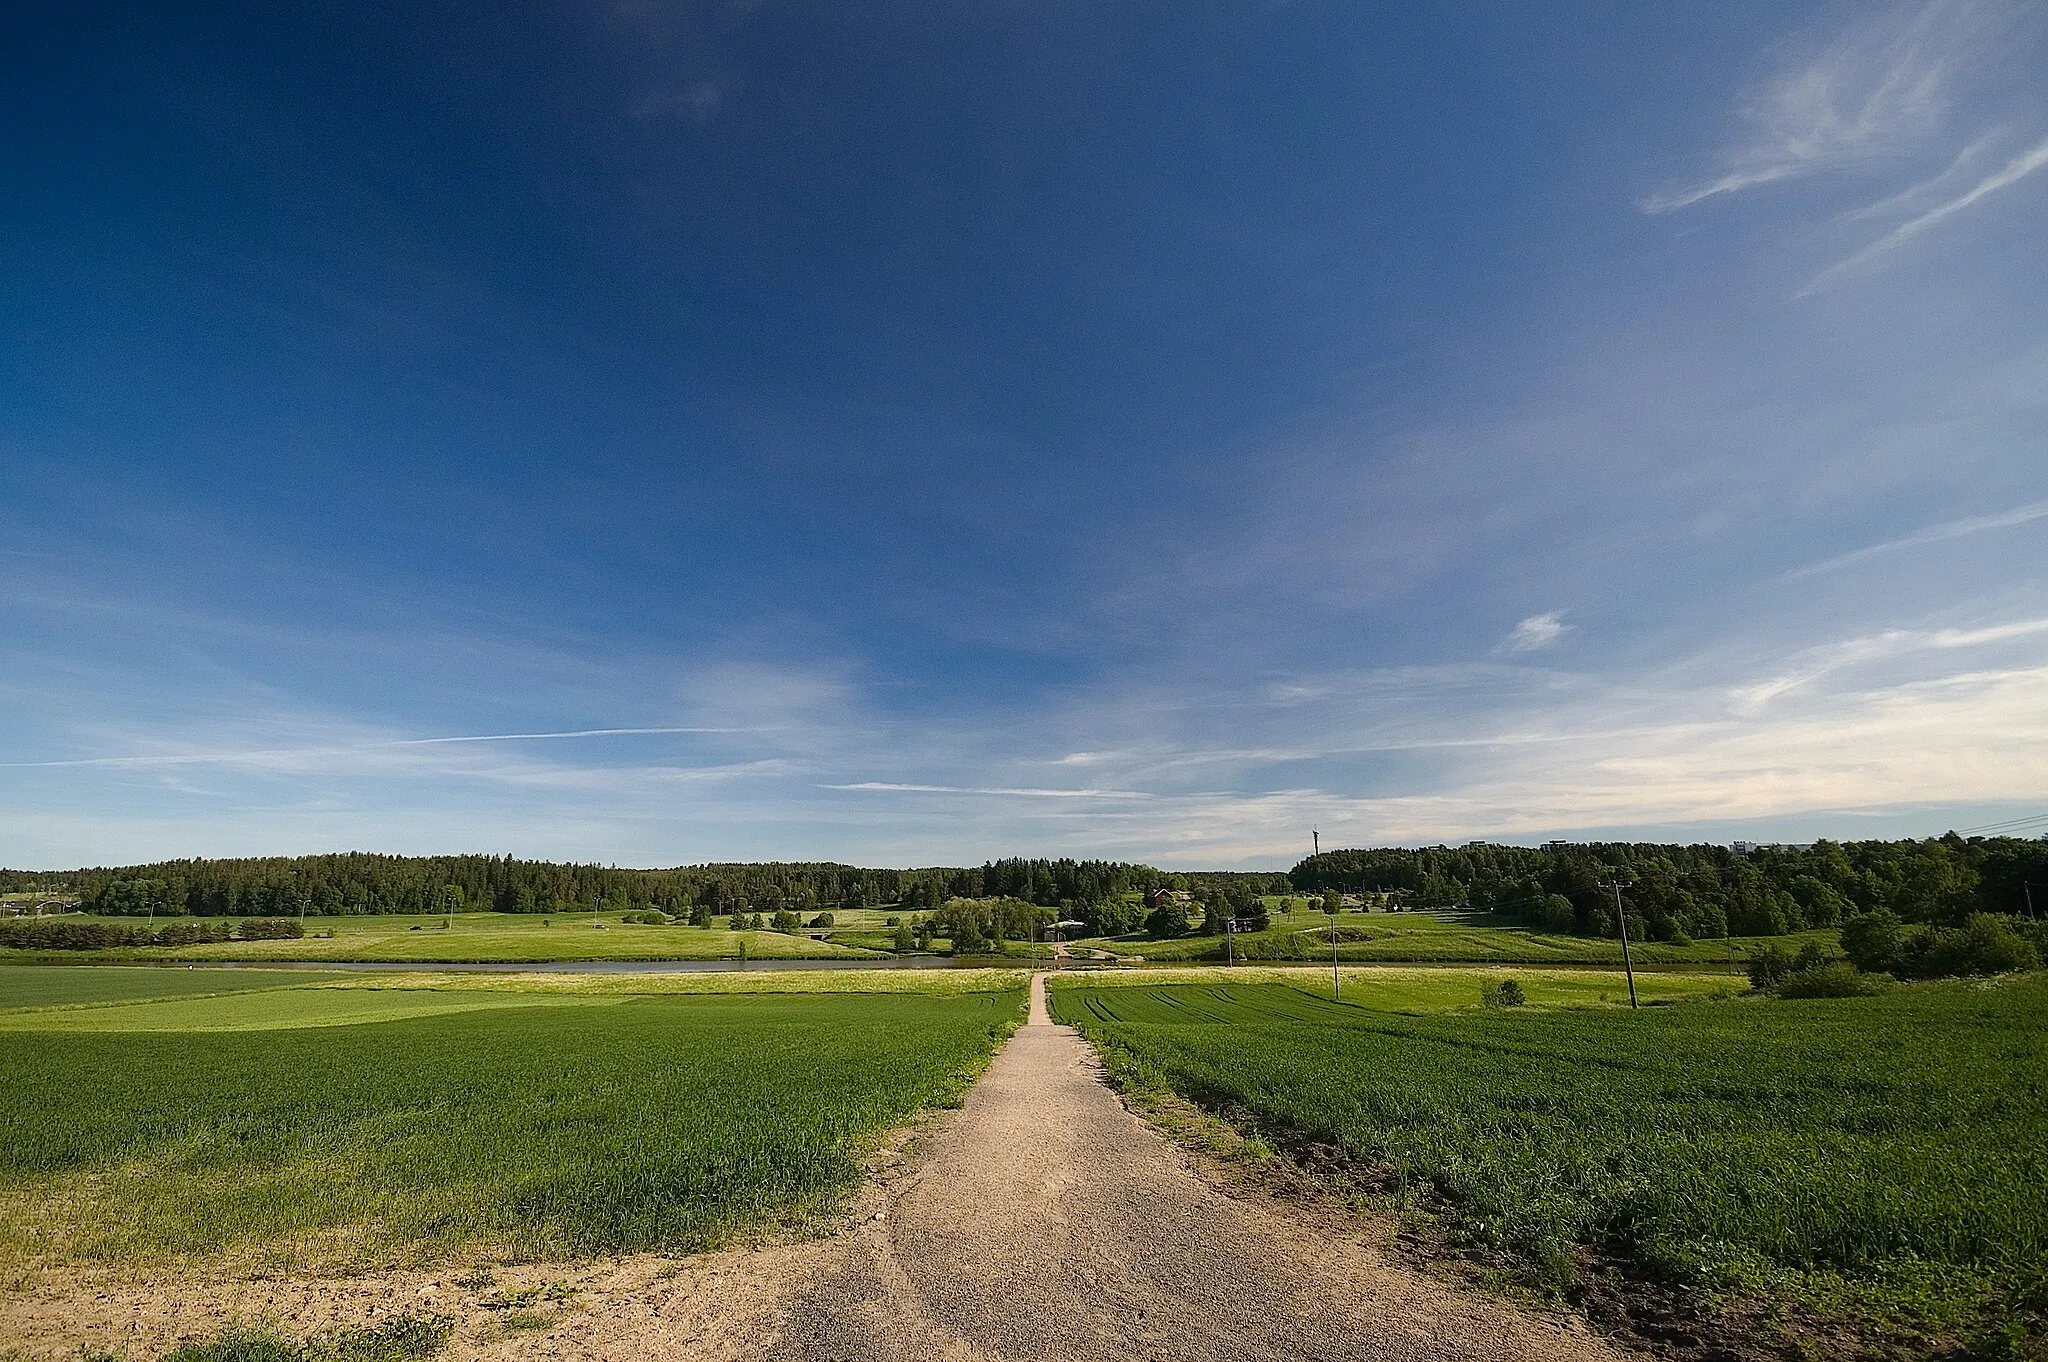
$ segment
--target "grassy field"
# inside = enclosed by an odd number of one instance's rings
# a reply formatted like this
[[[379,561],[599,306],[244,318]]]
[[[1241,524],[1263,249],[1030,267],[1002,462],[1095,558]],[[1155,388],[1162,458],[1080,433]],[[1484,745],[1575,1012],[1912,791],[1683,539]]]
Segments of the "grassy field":
[[[1302,1138],[1346,1149],[1366,1175],[1410,1205],[1438,1209],[1469,1242],[1505,1252],[1553,1285],[1569,1289],[1576,1246],[1588,1246],[1682,1287],[1794,1297],[1816,1308],[1930,1336],[2040,1329],[2048,1288],[2048,986],[2039,976],[1993,983],[1924,985],[1848,1000],[1704,1002],[1642,1011],[1489,1009],[1407,1017],[1373,1006],[1364,990],[1345,1006],[1278,983],[1106,987],[1086,979],[1058,980],[1052,1008],[1102,1047],[1123,1083],[1171,1089],[1211,1109],[1231,1111],[1278,1143]]]
[[[1414,963],[1621,964],[1619,940],[1548,934],[1500,924],[1486,913],[1346,913],[1337,915],[1339,957],[1344,961]],[[1826,931],[1784,937],[1699,941],[1687,946],[1641,941],[1631,947],[1637,965],[1741,969],[1751,952],[1768,941],[1793,952],[1808,938],[1833,948],[1837,933]],[[1234,946],[1239,960],[1329,960],[1331,918],[1319,912],[1275,912],[1268,932],[1237,936]],[[1135,936],[1095,938],[1076,943],[1081,948],[1101,949],[1154,962],[1223,961],[1227,944],[1222,936],[1193,936],[1163,940]]]
[[[710,1247],[754,1225],[802,1222],[835,1204],[857,1181],[863,1151],[923,1107],[955,1101],[1023,1010],[1021,975],[996,970],[911,980],[831,977],[832,992],[773,992],[821,980],[757,974],[549,979],[360,975],[333,982],[225,991],[244,971],[178,971],[211,995],[150,996],[109,986],[98,1000],[46,990],[44,1007],[0,1011],[0,1269],[16,1275],[42,1261],[146,1262],[181,1255],[296,1270],[333,1269],[448,1255],[513,1257]]]
[[[653,926],[623,923],[618,915],[600,915],[594,928],[591,915],[456,914],[446,929],[442,916],[380,916],[308,917],[306,938],[295,940],[215,943],[171,948],[147,948],[100,952],[31,953],[0,949],[0,963],[11,957],[53,961],[74,958],[199,961],[214,960],[263,960],[422,963],[538,963],[604,960],[701,960],[734,958],[743,953],[762,960],[873,956],[868,950],[769,931],[734,932],[677,925]],[[136,919],[98,919],[80,916],[73,920],[139,925]]]
[[[130,1001],[304,986],[347,977],[348,972],[295,969],[199,968],[112,965],[83,968],[68,966],[13,965],[0,967],[0,1014],[15,1009]]]
[[[1524,990],[1530,1010],[1627,1004],[1627,985],[1623,972],[1586,968],[1550,969],[1493,966],[1467,967],[1372,965],[1344,965],[1340,971],[1343,1003],[1379,1011],[1417,1015],[1481,1007],[1481,993],[1505,980],[1513,980]],[[1236,988],[1262,984],[1283,984],[1328,1000],[1334,993],[1329,966],[1253,964],[1231,967],[1204,965],[1080,971],[1048,975],[1051,989],[1108,990],[1190,985]],[[1638,997],[1646,1006],[1699,998],[1728,997],[1747,990],[1747,983],[1722,974],[1670,971],[1637,975]]]

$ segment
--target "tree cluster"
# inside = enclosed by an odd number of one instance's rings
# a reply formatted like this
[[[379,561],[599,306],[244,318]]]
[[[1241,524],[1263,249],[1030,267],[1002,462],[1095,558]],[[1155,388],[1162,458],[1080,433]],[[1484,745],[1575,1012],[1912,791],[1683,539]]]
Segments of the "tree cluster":
[[[169,923],[160,928],[57,917],[53,918],[19,918],[0,920],[0,947],[25,950],[89,951],[131,947],[170,947],[221,942],[296,939],[306,934],[298,922],[287,919],[249,919],[238,923],[226,921],[189,921]]]
[[[1885,908],[1903,921],[1957,924],[1974,912],[2010,914],[2026,910],[2029,883],[2048,908],[2048,840],[1965,838],[1952,833],[1938,839],[1816,843],[1806,847],[1762,846],[1742,852],[1720,845],[1599,843],[1533,848],[1489,845],[1335,851],[1304,859],[1288,875],[1297,892],[1386,892],[1408,906],[1485,909],[1549,931],[1612,936],[1618,933],[1612,888],[1618,882],[1632,935],[1668,942],[1727,935],[1766,936],[1840,924],[1855,914]]]

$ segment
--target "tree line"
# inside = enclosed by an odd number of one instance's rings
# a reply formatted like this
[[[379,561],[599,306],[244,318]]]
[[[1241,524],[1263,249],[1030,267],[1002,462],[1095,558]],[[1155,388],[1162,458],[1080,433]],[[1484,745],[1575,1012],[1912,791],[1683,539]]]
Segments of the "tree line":
[[[1553,844],[1532,848],[1475,843],[1460,848],[1337,850],[1304,859],[1288,873],[1296,891],[1385,894],[1404,906],[1488,910],[1549,931],[1611,936],[1617,934],[1614,889],[1618,883],[1632,935],[1657,940],[1780,935],[1804,929],[1838,926],[1853,916],[1883,909],[1905,923],[1960,924],[1974,913],[2032,916],[2029,899],[2048,910],[2048,839],[1964,837],[1952,832],[1938,838],[1746,847],[1628,843]]]
[[[417,857],[346,853],[303,857],[196,859],[46,873],[0,871],[0,882],[15,891],[44,890],[76,893],[87,911],[114,916],[274,916],[439,913],[449,911],[544,913],[583,910],[657,911],[686,919],[707,912],[792,913],[808,918],[823,910],[900,905],[913,910],[936,908],[953,899],[1008,899],[1066,913],[1163,888],[1191,891],[1229,887],[1242,894],[1286,891],[1282,874],[1173,873],[1138,864],[1094,860],[1009,858],[973,867],[874,869],[831,863],[712,864],[647,870],[480,855]]]

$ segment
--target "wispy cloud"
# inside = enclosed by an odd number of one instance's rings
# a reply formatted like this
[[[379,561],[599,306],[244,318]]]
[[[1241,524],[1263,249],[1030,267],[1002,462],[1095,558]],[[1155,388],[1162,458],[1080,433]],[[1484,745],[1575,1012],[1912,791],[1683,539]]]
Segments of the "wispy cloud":
[[[1785,573],[1785,580],[1796,580],[1830,572],[1874,558],[1913,548],[2034,522],[2048,517],[2048,502],[2036,502],[2007,511],[1984,516],[1967,518],[1937,524],[1894,539],[1871,545]]]
[[[1963,0],[1937,0],[1893,9],[1855,24],[1812,55],[1778,64],[1738,109],[1752,134],[1723,156],[1723,169],[1705,179],[1644,197],[1640,207],[1654,214],[1674,211],[1712,197],[1891,157],[1930,134],[1945,111],[1948,87],[1983,29],[1983,5]]]
[[[1075,789],[1020,787],[982,787],[866,781],[849,783],[820,785],[824,789],[847,791],[961,794],[1016,797],[1040,799],[1151,799],[1157,797],[1140,791],[1097,789]]]
[[[189,765],[243,765],[272,764],[284,760],[345,756],[351,754],[450,745],[584,739],[601,737],[697,734],[726,734],[756,731],[742,728],[691,726],[656,726],[391,739],[331,745],[194,751],[32,761],[0,762],[1,769],[88,767],[136,768]]]
[[[2014,185],[2048,164],[2048,138],[2014,157],[2003,167],[1967,191],[1905,222],[1874,242],[1816,275],[1796,296],[1803,297],[1813,294],[1841,275],[1860,267],[1904,244],[1990,195]]]
[[[1976,648],[2048,633],[2048,620],[2028,620],[1972,629],[1890,630],[1812,649],[1795,658],[1786,670],[1765,680],[1736,688],[1731,694],[1733,708],[1739,713],[1754,713],[1781,696],[1810,685],[1831,674],[1856,665],[1901,657],[1912,653]]]
[[[1877,219],[1904,211],[1917,202],[1958,182],[1998,139],[2001,132],[1995,131],[1984,135],[1962,149],[1944,170],[1879,200],[1844,214],[1842,220],[1851,222]]]
[[[1571,628],[1563,622],[1562,612],[1554,611],[1525,618],[1516,625],[1503,645],[1509,652],[1530,652],[1549,648],[1557,644]]]

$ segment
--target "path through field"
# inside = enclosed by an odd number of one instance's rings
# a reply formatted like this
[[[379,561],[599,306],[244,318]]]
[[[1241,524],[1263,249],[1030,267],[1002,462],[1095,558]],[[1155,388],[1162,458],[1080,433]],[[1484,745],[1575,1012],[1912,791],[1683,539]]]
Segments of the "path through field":
[[[1102,1084],[1092,1050],[1071,1030],[1048,1021],[1042,975],[1032,981],[1030,1021],[1006,1044],[960,1110],[941,1117],[859,1197],[851,1226],[829,1239],[715,1253],[677,1262],[654,1257],[502,1269],[488,1286],[454,1270],[313,1281],[46,1281],[39,1289],[0,1291],[0,1354],[76,1358],[82,1341],[143,1360],[232,1320],[270,1319],[299,1334],[406,1311],[451,1314],[458,1323],[447,1361],[635,1362],[653,1358],[795,1362],[1092,1362],[1325,1360],[1610,1359],[1615,1356],[1581,1325],[1460,1293],[1361,1245],[1218,1190]],[[517,1328],[501,1302],[519,1292],[557,1301]]]
[[[1340,1359],[1582,1358],[1608,1355],[1582,1330],[1454,1293],[1355,1244],[1320,1234],[1212,1189],[1173,1147],[1129,1113],[1098,1077],[1093,1054],[1071,1029],[1050,1024],[1041,975],[1033,979],[1030,1021],[1002,1050],[957,1117],[934,1135],[878,1220],[786,1304],[772,1357],[797,1362],[884,1362],[889,1359],[1029,1359],[1124,1362],[1134,1359]]]

